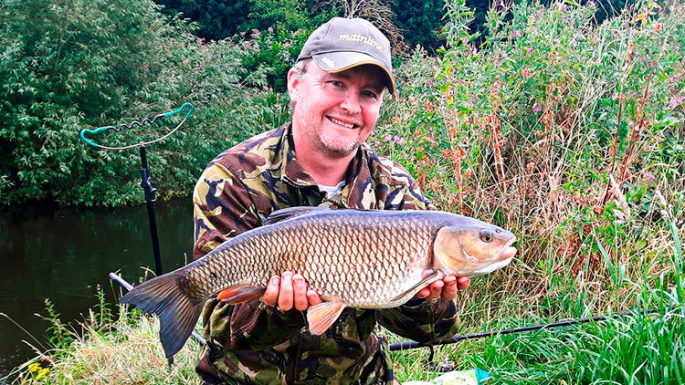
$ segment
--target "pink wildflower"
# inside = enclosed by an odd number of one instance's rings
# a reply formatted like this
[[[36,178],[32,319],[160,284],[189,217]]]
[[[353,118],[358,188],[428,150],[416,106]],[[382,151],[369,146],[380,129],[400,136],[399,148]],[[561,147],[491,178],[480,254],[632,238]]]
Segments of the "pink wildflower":
[[[388,134],[388,135],[385,136],[384,139],[385,142],[390,142],[392,140],[392,136]]]
[[[542,107],[540,105],[536,104],[533,107],[533,111],[536,113],[538,113],[542,111]]]
[[[674,109],[685,102],[685,95],[678,95],[680,96],[675,96],[669,103],[669,107],[670,109]]]
[[[515,30],[514,32],[514,36],[519,37],[521,36],[521,31],[519,30]]]
[[[654,175],[645,171],[642,171],[641,173],[644,178],[650,181],[653,181],[657,178]]]
[[[573,47],[577,47],[578,43],[575,39],[574,37],[569,44]]]
[[[534,50],[530,47],[526,47],[525,49],[528,54],[529,54]]]

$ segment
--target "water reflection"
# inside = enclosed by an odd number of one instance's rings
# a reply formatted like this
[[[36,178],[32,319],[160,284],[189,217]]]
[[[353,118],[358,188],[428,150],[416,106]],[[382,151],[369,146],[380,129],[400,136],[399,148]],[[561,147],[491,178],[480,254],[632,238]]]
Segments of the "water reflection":
[[[96,303],[96,285],[102,285],[110,303],[115,301],[107,273],[118,270],[123,278],[135,283],[144,273],[140,266],[148,267],[154,272],[154,261],[150,239],[146,208],[142,206],[115,209],[31,208],[0,213],[0,262],[2,274],[0,281],[0,313],[5,313],[43,342],[48,338],[44,333],[49,324],[34,314],[45,314],[44,298],[50,298],[63,321],[82,319],[88,308]],[[157,217],[161,253],[164,270],[168,271],[181,266],[191,259],[192,243],[192,204],[190,198],[165,202],[157,202],[155,206]],[[0,379],[13,368],[35,354],[23,340],[30,341],[29,337],[5,318],[0,318]]]

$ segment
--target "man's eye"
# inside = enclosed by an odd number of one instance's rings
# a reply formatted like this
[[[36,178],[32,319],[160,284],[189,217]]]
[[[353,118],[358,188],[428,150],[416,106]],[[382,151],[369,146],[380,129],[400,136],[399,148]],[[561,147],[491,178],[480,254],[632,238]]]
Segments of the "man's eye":
[[[369,91],[364,91],[363,94],[363,96],[370,99],[374,99],[374,100],[378,98],[378,96],[375,92]]]
[[[332,81],[327,82],[332,86],[336,88],[340,88],[344,86],[344,85],[341,81],[337,81],[336,80]]]

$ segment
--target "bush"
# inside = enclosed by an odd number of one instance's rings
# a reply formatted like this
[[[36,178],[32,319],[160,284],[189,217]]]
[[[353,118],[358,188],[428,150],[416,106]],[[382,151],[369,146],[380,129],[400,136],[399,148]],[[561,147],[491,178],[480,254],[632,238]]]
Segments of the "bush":
[[[177,20],[163,18],[152,1],[129,2],[125,1],[32,0],[19,2],[3,1],[0,11],[5,22],[0,28],[0,42],[5,48],[0,60],[0,145],[2,161],[0,168],[0,199],[4,205],[33,200],[51,200],[61,204],[118,205],[142,201],[142,192],[138,185],[138,154],[133,150],[122,152],[94,151],[78,139],[80,129],[127,123],[176,108],[185,102],[193,102],[198,112],[180,131],[162,144],[151,147],[149,151],[150,166],[155,186],[166,195],[188,195],[205,164],[221,150],[284,119],[285,104],[280,98],[251,85],[265,86],[263,73],[244,71],[240,65],[246,49],[227,41],[208,44],[192,35],[189,27]],[[177,124],[178,119],[153,130],[147,127],[97,138],[111,145],[129,144],[152,139]]]

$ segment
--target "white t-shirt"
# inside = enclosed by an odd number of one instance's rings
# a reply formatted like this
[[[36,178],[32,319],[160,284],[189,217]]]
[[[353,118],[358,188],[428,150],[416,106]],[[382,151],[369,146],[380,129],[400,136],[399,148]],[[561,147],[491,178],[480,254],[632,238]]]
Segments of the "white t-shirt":
[[[339,193],[342,189],[344,187],[345,183],[346,182],[342,181],[341,182],[334,186],[330,186],[326,185],[318,184],[319,190],[326,193],[328,197],[332,197]]]

